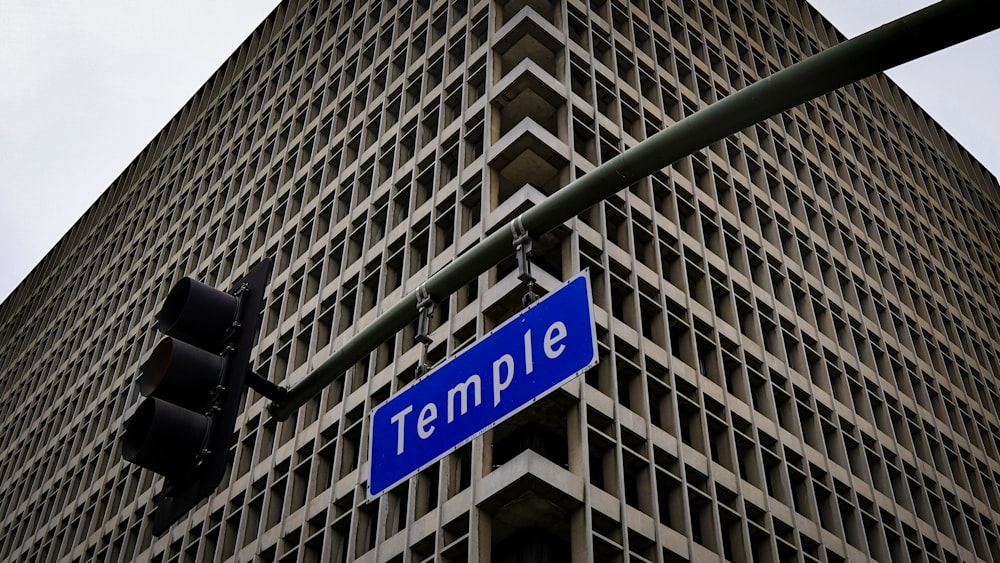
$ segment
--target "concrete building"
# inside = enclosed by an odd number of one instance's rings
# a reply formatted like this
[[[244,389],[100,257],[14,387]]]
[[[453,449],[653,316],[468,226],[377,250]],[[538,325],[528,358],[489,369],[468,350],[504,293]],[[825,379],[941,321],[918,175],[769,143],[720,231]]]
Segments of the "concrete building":
[[[120,459],[121,424],[137,398],[131,382],[155,339],[154,314],[173,282],[186,274],[225,288],[263,257],[277,260],[253,364],[273,382],[293,384],[400,297],[517,213],[629,146],[717,99],[842,39],[804,0],[558,0],[368,2],[305,0],[280,5],[109,188],[0,308],[0,560],[9,561],[790,561],[995,561],[1000,559],[1000,200],[997,181],[887,78],[878,75],[751,127],[638,183],[535,242],[535,263],[541,292],[588,268],[593,283],[601,361],[597,367],[373,501],[365,496],[370,411],[414,378],[422,351],[412,327],[388,341],[284,423],[271,419],[261,396],[249,391],[238,425],[232,467],[222,487],[159,538],[151,534],[149,516],[160,478]],[[437,306],[428,358],[439,363],[517,313],[524,290],[509,259]]]

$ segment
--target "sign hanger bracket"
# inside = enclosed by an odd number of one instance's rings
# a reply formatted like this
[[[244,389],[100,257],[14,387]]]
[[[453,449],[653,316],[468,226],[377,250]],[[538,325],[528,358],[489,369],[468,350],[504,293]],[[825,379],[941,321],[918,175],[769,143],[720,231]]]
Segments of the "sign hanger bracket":
[[[526,285],[527,292],[522,299],[522,303],[525,307],[538,299],[539,295],[534,292],[534,287],[536,280],[531,272],[531,265],[530,258],[532,255],[532,246],[533,240],[528,232],[524,227],[522,221],[522,216],[518,216],[511,224],[511,230],[513,237],[513,243],[515,248],[519,274],[518,275],[519,280]]]
[[[426,284],[421,284],[417,290],[417,295],[418,301],[417,306],[419,313],[417,328],[417,333],[414,340],[422,345],[421,358],[416,370],[416,377],[420,378],[429,371],[428,351],[429,345],[433,343],[433,339],[429,335],[430,320],[433,315],[435,304],[426,288]]]

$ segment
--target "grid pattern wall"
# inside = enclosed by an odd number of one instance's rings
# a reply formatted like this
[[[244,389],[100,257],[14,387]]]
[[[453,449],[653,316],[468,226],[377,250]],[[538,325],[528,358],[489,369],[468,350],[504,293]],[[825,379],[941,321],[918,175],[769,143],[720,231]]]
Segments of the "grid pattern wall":
[[[289,385],[446,263],[535,202],[657,130],[841,38],[803,2],[747,0],[436,1],[406,3],[317,0],[280,5],[0,308],[0,561],[327,561],[695,561],[968,561],[1000,559],[1000,203],[997,182],[883,75],[858,83],[759,124],[655,174],[536,241],[534,261],[542,292],[586,267],[594,285],[601,362],[588,373],[373,501],[364,496],[369,413],[414,378],[422,355],[412,326],[384,344],[283,424],[269,418],[264,400],[250,391],[238,425],[232,468],[223,487],[160,538],[151,536],[148,513],[160,480],[120,459],[119,430],[136,397],[131,385],[143,352],[153,348],[155,308],[183,274],[226,287],[264,256],[277,259],[254,365],[272,381]],[[510,259],[437,306],[428,355],[433,363],[451,356],[517,312],[523,292]]]

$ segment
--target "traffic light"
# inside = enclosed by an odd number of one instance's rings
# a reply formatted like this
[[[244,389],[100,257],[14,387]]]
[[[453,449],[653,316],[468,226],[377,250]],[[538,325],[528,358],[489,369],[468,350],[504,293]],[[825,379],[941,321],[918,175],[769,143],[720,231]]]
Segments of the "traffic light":
[[[214,491],[225,474],[243,390],[248,378],[258,378],[251,372],[250,358],[257,336],[266,287],[270,279],[272,263],[269,259],[258,264],[227,293],[185,277],[171,289],[157,317],[157,327],[164,335],[142,364],[136,382],[143,399],[125,425],[122,437],[122,454],[124,459],[166,477],[163,488],[156,498],[157,505],[153,519],[153,534],[160,535],[191,508]]]

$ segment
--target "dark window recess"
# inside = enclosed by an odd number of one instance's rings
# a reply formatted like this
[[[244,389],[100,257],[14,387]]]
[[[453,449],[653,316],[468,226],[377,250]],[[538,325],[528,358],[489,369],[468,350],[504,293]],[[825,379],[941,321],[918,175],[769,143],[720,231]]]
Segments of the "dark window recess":
[[[529,423],[517,427],[512,431],[494,442],[493,449],[494,464],[498,466],[508,462],[522,452],[530,449],[557,464],[564,467],[568,465],[568,449],[565,437],[559,435],[549,428],[539,423]]]
[[[527,528],[518,531],[498,544],[493,546],[491,560],[495,563],[569,563],[571,559],[571,550],[569,542],[544,530],[533,528]]]

